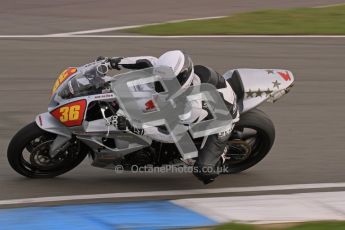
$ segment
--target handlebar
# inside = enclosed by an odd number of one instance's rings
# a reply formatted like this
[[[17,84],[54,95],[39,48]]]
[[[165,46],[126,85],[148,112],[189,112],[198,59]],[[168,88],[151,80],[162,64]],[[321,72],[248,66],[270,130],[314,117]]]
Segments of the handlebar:
[[[101,69],[100,72],[101,73],[107,72],[110,69],[115,69],[120,70],[119,64],[123,58],[124,57],[113,57],[111,58],[99,56],[96,60],[97,61],[103,61],[103,62],[100,66],[104,68],[103,71]]]

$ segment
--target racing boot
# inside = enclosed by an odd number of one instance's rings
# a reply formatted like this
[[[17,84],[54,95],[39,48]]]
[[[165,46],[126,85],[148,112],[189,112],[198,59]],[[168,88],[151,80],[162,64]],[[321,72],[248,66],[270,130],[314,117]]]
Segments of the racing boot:
[[[193,174],[200,180],[205,184],[213,182],[216,177],[220,174],[221,167],[220,160],[222,154],[227,151],[227,146],[228,140],[230,136],[230,132],[223,132],[223,133],[211,135],[207,137],[207,140],[203,148],[199,151],[197,159],[194,166]]]

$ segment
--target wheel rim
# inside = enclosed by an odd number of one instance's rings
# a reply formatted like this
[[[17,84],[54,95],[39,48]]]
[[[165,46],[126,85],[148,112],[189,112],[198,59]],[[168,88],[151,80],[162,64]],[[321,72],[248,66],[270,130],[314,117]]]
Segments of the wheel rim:
[[[25,168],[33,173],[38,174],[47,174],[58,171],[64,168],[78,155],[80,148],[80,143],[76,141],[71,144],[67,149],[62,152],[60,152],[52,159],[49,154],[49,149],[55,138],[55,135],[41,135],[28,143],[25,147],[22,152],[20,161]]]
[[[242,164],[250,160],[255,157],[259,154],[261,150],[267,146],[267,134],[262,130],[256,127],[242,127],[235,130],[235,131],[238,138],[231,140],[229,140],[228,145],[228,150],[223,158],[226,164],[230,166],[234,166],[238,164]]]

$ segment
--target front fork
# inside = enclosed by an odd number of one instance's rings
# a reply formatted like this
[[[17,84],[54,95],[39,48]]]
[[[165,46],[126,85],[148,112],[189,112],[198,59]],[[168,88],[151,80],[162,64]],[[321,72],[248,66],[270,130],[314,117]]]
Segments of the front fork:
[[[50,157],[54,157],[61,151],[62,151],[68,147],[70,143],[69,141],[72,139],[72,134],[70,130],[58,121],[48,112],[44,113],[43,113],[36,116],[35,120],[38,127],[50,133],[56,134],[57,136],[54,141],[50,147],[49,152]]]

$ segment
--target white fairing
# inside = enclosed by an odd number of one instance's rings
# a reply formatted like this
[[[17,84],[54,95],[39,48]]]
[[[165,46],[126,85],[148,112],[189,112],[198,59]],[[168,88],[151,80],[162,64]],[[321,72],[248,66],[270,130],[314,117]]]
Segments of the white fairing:
[[[121,60],[119,64],[136,64],[138,60],[145,60],[149,61],[152,65],[156,65],[158,59],[156,57],[150,56],[136,56],[134,57],[126,57]]]
[[[46,112],[36,116],[35,120],[37,125],[42,129],[47,131],[48,132],[60,135],[66,137],[71,137],[72,133],[67,127],[63,125],[55,118],[48,112]]]
[[[234,72],[238,71],[241,80],[243,85],[244,91],[244,95],[242,99],[242,113],[256,107],[262,103],[266,101],[270,102],[274,102],[289,91],[289,89],[293,86],[294,78],[293,74],[289,70],[273,69],[236,69],[234,70],[230,70],[224,74],[224,78],[228,79],[232,77]]]

